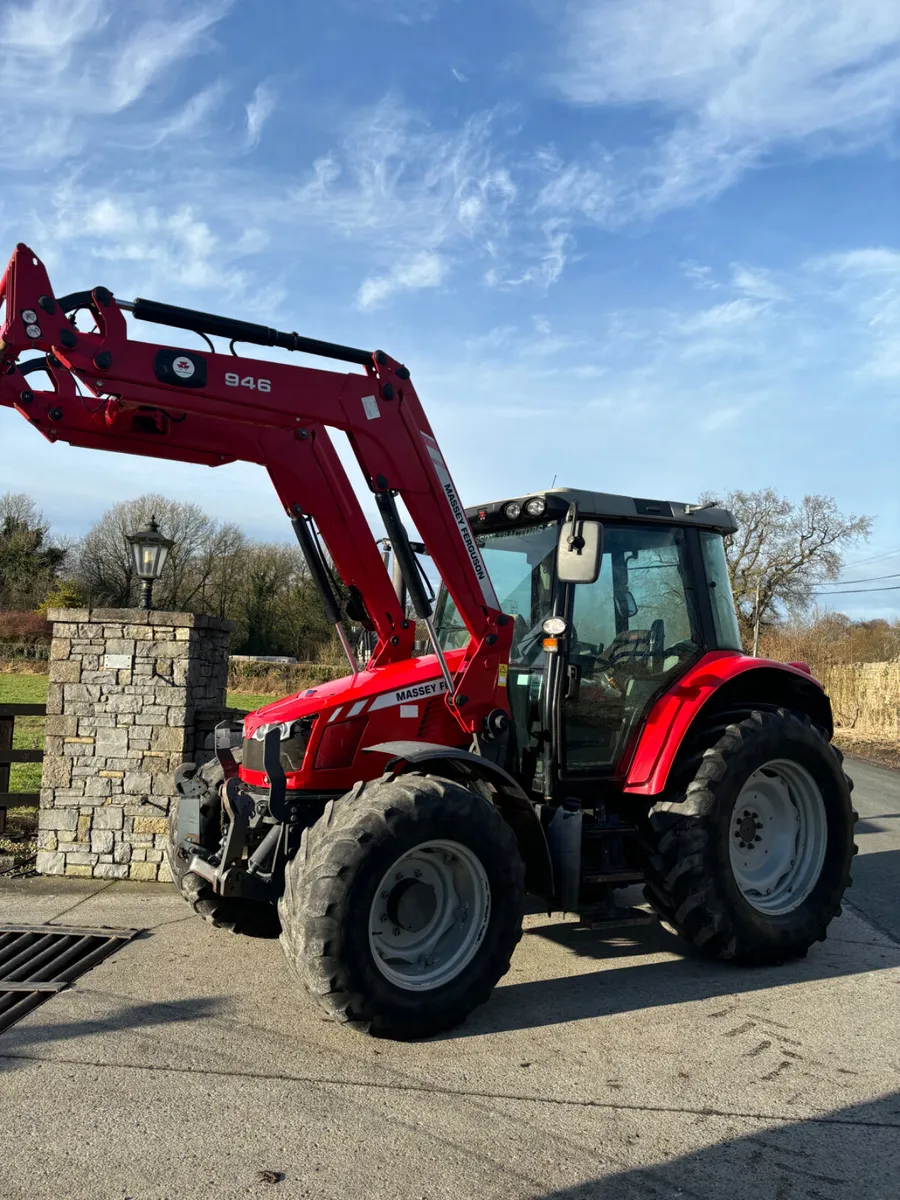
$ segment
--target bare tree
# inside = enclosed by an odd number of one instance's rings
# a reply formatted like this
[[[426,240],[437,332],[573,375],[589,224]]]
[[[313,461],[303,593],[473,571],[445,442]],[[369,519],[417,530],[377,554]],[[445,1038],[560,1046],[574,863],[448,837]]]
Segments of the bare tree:
[[[721,503],[732,512],[739,529],[724,541],[735,602],[745,646],[752,645],[755,624],[770,626],[785,614],[798,615],[806,612],[814,598],[816,584],[838,578],[843,564],[843,551],[869,535],[873,518],[842,513],[831,496],[807,495],[799,505],[769,488],[751,492],[733,491]]]
[[[155,601],[160,608],[191,610],[206,607],[218,612],[224,608],[228,588],[223,566],[241,552],[245,539],[234,525],[219,525],[196,504],[177,502],[154,493],[115,505],[102,516],[76,548],[77,577],[90,603],[124,607],[135,602],[137,589],[128,537],[155,516],[163,533],[174,541],[163,575],[155,589]],[[213,595],[213,580],[218,584],[219,595]]]

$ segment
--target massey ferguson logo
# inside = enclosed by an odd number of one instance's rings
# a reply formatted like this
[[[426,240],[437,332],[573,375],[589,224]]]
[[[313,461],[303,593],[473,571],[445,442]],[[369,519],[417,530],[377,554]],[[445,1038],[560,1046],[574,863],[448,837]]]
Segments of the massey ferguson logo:
[[[459,500],[445,463],[434,439],[423,432],[421,434],[436,475],[450,507],[457,528],[479,583],[485,603],[491,608],[499,608],[499,604],[479,549],[471,530],[463,507]]]
[[[191,359],[183,355],[175,358],[172,365],[173,372],[181,379],[189,379],[195,374],[195,365]]]
[[[443,487],[449,502],[474,569],[479,581],[486,579],[486,570],[482,559],[476,545],[463,509],[455,493],[452,483],[448,483]]]
[[[447,691],[446,681],[440,678],[435,680],[426,682],[379,695],[372,702],[369,711],[430,698]]]

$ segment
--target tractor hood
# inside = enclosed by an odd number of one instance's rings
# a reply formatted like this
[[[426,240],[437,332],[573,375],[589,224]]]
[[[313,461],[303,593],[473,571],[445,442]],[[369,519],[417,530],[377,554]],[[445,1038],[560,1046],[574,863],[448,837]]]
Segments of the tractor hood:
[[[317,714],[328,722],[376,708],[383,708],[425,700],[443,692],[445,688],[437,659],[433,654],[388,665],[317,685],[262,707],[244,717],[244,737],[250,737],[262,726],[279,725]],[[446,656],[451,672],[455,672],[465,654],[465,650],[449,651]]]

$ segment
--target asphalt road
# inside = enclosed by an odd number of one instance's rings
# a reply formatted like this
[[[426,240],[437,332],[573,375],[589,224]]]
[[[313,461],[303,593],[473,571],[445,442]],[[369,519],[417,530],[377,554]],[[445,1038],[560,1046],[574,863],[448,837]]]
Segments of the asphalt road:
[[[0,1036],[0,1200],[257,1200],[346,1200],[678,1200],[897,1200],[900,1192],[900,932],[897,880],[900,861],[900,775],[854,760],[859,847],[851,902],[807,957],[772,969],[708,962],[654,925],[603,936],[565,919],[532,913],[510,970],[491,999],[460,1028],[423,1043],[391,1043],[358,1036],[331,1023],[299,991],[276,941],[231,936],[196,919],[170,887],[74,879],[0,880],[0,922],[139,927],[143,934]]]
[[[857,912],[882,932],[900,944],[900,772],[873,765],[858,759],[848,758],[845,764],[847,772],[854,781],[853,801],[859,815],[856,831],[859,854],[853,869],[854,886],[848,895],[848,901]]]

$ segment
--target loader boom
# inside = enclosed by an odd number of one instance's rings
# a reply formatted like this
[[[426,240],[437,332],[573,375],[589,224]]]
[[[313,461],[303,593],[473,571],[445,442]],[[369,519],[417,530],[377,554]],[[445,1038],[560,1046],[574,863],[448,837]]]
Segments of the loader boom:
[[[508,712],[504,675],[513,625],[502,613],[463,508],[407,369],[381,351],[369,352],[151,301],[120,302],[104,287],[56,300],[45,267],[26,245],[18,245],[0,284],[0,302],[6,302],[0,334],[0,404],[14,408],[50,441],[213,466],[240,460],[264,465],[302,544],[315,546],[316,527],[351,598],[345,611],[378,634],[372,667],[403,661],[411,654],[416,629],[403,612],[365,516],[325,427],[338,428],[346,435],[395,546],[417,614],[432,639],[448,685],[446,701],[462,730],[478,735],[492,711]],[[404,503],[471,636],[464,655],[452,676],[434,640],[431,615],[395,505],[398,498]],[[146,343],[128,337],[125,313],[137,319],[232,339],[231,355]],[[365,370],[349,373],[235,356],[235,340],[344,360]],[[97,330],[78,331],[69,312],[89,306]],[[50,389],[36,390],[29,378],[39,370],[49,377]],[[21,359],[30,350],[47,357]]]

